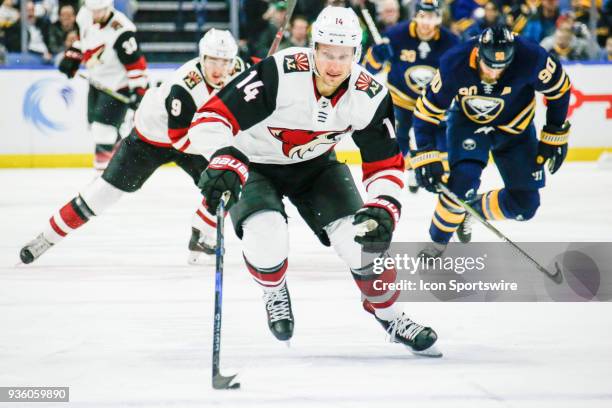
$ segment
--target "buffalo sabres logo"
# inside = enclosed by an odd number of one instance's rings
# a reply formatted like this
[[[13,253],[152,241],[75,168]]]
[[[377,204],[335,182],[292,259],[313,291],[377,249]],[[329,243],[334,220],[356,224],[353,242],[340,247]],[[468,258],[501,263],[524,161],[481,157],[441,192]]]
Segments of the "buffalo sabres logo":
[[[361,72],[355,84],[355,88],[360,91],[362,91],[368,94],[372,98],[378,94],[382,89],[382,85],[376,81],[369,75],[363,72]]]
[[[504,103],[503,99],[475,95],[477,96],[467,96],[461,99],[462,108],[467,117],[474,122],[480,124],[484,124],[492,122],[502,111],[504,107]]]
[[[277,128],[267,127],[272,136],[282,142],[282,148],[283,152],[286,157],[303,159],[306,153],[314,151],[317,146],[322,145],[328,145],[330,148],[339,142],[342,136],[351,130],[350,126],[341,131],[315,131],[295,129]]]
[[[294,55],[285,56],[283,64],[284,71],[285,73],[298,72],[306,72],[310,70],[310,67],[308,57],[306,53],[298,53]]]
[[[413,92],[420,94],[432,80],[434,76],[436,71],[433,67],[425,65],[418,65],[411,67],[406,71],[404,75],[406,83]]]

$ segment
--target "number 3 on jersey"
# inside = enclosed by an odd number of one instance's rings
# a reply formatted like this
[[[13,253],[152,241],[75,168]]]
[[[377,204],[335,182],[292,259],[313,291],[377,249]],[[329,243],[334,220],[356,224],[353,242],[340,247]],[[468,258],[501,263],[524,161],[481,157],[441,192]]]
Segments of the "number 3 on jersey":
[[[257,75],[257,71],[252,71],[246,78],[236,85],[237,90],[243,88],[244,96],[244,101],[248,102],[256,98],[260,91],[257,88],[264,86],[263,82],[259,80],[252,83],[248,83]]]

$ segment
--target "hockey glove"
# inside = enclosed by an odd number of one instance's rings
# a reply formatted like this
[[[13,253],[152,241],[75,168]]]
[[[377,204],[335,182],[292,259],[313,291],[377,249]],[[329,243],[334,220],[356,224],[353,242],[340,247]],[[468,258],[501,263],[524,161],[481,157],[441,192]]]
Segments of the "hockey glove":
[[[132,90],[130,95],[128,104],[129,108],[135,111],[137,110],[143,98],[146,91],[146,89],[142,88],[136,88]]]
[[[248,158],[237,149],[230,146],[218,150],[212,157],[208,166],[201,176],[198,185],[204,195],[206,208],[212,213],[215,213],[224,192],[229,191],[231,194],[230,198],[225,207],[227,210],[237,202],[248,177],[248,166],[249,162]]]
[[[437,192],[437,184],[441,182],[445,173],[439,151],[432,150],[430,151],[424,151],[416,152],[413,157],[410,158],[410,163],[415,172],[417,183],[422,187],[431,192]]]
[[[540,137],[536,159],[536,163],[543,166],[547,160],[548,162],[548,168],[551,174],[554,174],[561,166],[567,154],[570,123],[566,121],[561,127],[559,127],[552,125],[545,125],[542,130]]]
[[[64,56],[59,65],[59,70],[63,73],[69,78],[73,78],[78,70],[81,62],[83,58],[83,55],[80,50],[74,47],[70,47],[65,51]]]
[[[361,244],[364,252],[381,253],[388,249],[390,245],[395,227],[400,218],[401,204],[393,197],[382,195],[367,203],[355,214],[353,224],[356,225],[372,220],[376,221],[377,227],[361,236],[357,234],[354,239],[357,243]]]
[[[372,47],[372,52],[377,61],[392,61],[394,54],[392,47],[390,45],[388,38],[383,38],[383,42]]]

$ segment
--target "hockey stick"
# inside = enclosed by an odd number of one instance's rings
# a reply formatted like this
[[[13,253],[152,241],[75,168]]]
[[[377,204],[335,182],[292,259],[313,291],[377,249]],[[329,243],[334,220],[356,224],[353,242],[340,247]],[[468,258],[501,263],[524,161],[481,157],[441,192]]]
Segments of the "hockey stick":
[[[107,87],[106,87],[82,73],[79,73],[78,75],[89,82],[91,86],[104,93],[125,104],[128,104],[130,101],[128,97],[117,92]]]
[[[268,57],[275,53],[279,46],[285,32],[288,28],[297,2],[297,0],[287,0],[287,11],[285,16],[276,34],[272,44],[270,47],[266,56]]]
[[[379,32],[371,15],[365,6],[362,6],[360,10],[367,27],[371,33],[375,44],[381,44],[383,41],[383,39]]]
[[[563,282],[563,276],[558,264],[555,262],[555,268],[556,270],[554,274],[549,271],[539,263],[520,247],[497,229],[478,213],[474,208],[464,201],[459,198],[442,183],[437,184],[438,189],[452,200],[461,205],[470,215],[474,217],[488,229],[496,235],[497,237],[511,245],[514,249],[533,264],[539,271],[543,273],[555,283],[560,284]]]
[[[215,304],[214,315],[212,361],[212,385],[214,389],[236,389],[240,387],[240,383],[231,383],[237,374],[226,376],[221,375],[220,370],[221,329],[222,313],[223,266],[223,262],[225,249],[224,244],[224,229],[225,207],[230,197],[229,191],[226,191],[222,197],[216,212],[217,231],[216,254],[215,289]]]

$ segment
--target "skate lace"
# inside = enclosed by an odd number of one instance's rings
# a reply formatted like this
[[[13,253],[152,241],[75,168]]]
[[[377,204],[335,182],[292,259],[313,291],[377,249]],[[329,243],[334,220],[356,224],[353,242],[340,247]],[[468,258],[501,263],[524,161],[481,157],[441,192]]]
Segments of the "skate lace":
[[[283,289],[264,293],[264,300],[266,303],[266,308],[269,314],[269,318],[271,322],[274,322],[287,319],[291,320],[291,314],[289,302],[286,289],[283,286]]]
[[[421,325],[416,323],[404,315],[402,315],[389,323],[388,331],[392,340],[396,335],[412,341],[419,333],[425,329],[425,327]]]
[[[27,247],[30,252],[31,252],[33,256],[38,256],[51,246],[51,243],[41,234],[34,240],[29,243]]]

